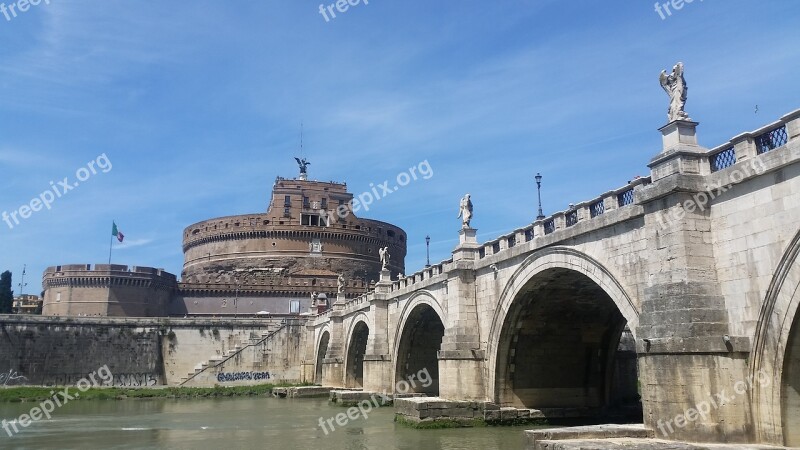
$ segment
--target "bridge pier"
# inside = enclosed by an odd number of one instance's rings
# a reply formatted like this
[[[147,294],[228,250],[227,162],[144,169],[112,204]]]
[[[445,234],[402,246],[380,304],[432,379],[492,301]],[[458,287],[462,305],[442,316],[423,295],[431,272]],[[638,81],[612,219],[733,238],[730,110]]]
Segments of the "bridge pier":
[[[729,317],[718,279],[713,247],[710,211],[696,200],[707,192],[702,178],[708,164],[700,164],[708,151],[698,145],[695,133],[697,123],[677,120],[662,128],[664,149],[650,164],[653,182],[670,176],[675,181],[667,190],[655,183],[639,191],[639,201],[645,208],[648,252],[652,255],[649,286],[645,288],[637,334],[637,348],[645,425],[663,439],[743,443],[752,440],[752,423],[747,392],[734,392],[747,378],[747,359],[750,349],[750,338],[730,336]]]
[[[345,367],[344,360],[345,344],[347,340],[343,326],[345,299],[343,294],[339,294],[336,300],[332,306],[332,310],[330,316],[331,326],[329,346],[323,360],[322,370],[323,374],[322,381],[323,386],[340,388],[344,387],[344,381]]]
[[[370,309],[374,319],[375,330],[371,330],[364,359],[364,391],[394,394],[393,377],[393,365],[389,348],[388,307],[388,296],[391,285],[389,271],[383,271],[380,280],[376,285],[375,292],[371,302]]]
[[[439,362],[439,397],[450,400],[482,401],[486,400],[484,373],[485,350],[481,346],[479,333],[480,327],[477,319],[476,284],[474,266],[478,248],[475,229],[467,228],[459,231],[460,241],[458,246],[453,252],[454,267],[448,275],[447,285],[448,299],[448,314],[451,319],[450,326],[446,327],[445,332],[438,356]]]

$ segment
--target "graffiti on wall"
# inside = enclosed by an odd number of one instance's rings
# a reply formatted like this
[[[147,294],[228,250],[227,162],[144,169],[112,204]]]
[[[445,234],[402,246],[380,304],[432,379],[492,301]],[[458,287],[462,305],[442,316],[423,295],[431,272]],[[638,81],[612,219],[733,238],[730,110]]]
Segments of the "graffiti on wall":
[[[10,370],[6,373],[0,373],[0,386],[10,386],[19,380],[26,380],[26,377],[21,375],[16,371],[12,369],[8,369]]]
[[[146,387],[160,385],[160,378],[157,374],[145,373],[114,373],[112,383],[104,384],[105,386],[126,387]],[[50,385],[65,386],[74,384],[87,376],[84,374],[76,374],[59,374],[54,376],[45,384]]]
[[[255,381],[268,380],[272,377],[269,372],[254,372],[239,372],[227,373],[225,372],[217,374],[217,381],[223,383],[227,382],[250,381]]]

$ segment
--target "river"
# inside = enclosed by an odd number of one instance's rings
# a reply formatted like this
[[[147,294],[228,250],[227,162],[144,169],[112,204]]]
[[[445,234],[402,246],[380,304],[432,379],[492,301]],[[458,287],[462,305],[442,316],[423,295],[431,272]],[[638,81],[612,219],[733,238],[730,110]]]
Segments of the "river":
[[[393,407],[371,411],[367,420],[360,418],[326,435],[319,425],[319,418],[328,419],[347,410],[330,404],[324,399],[279,399],[260,397],[255,398],[197,399],[161,399],[73,401],[53,411],[51,420],[43,419],[31,424],[12,437],[0,428],[0,448],[25,450],[38,449],[208,449],[221,450],[244,449],[319,449],[323,450],[398,449],[408,450],[461,449],[511,450],[523,448],[523,431],[534,427],[486,427],[461,429],[413,430],[393,423]],[[35,403],[0,404],[0,418],[10,421],[29,412]]]

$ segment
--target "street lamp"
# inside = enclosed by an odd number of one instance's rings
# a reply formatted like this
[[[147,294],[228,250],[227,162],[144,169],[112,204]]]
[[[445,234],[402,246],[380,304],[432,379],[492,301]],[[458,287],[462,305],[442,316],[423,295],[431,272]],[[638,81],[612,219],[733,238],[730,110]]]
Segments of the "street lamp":
[[[536,183],[537,183],[538,201],[538,213],[537,220],[543,220],[545,217],[543,213],[542,207],[541,196],[541,186],[542,178],[543,178],[539,172],[535,177]]]
[[[426,249],[427,259],[426,268],[430,267],[430,250],[429,252],[430,245],[430,241],[431,239],[429,235],[425,237],[426,243]]]

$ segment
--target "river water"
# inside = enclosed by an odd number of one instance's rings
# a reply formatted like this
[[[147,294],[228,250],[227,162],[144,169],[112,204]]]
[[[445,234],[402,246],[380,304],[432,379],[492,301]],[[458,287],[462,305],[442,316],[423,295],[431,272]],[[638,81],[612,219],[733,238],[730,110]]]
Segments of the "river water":
[[[411,450],[460,449],[511,450],[523,448],[523,431],[534,427],[490,427],[459,429],[413,430],[393,423],[393,408],[389,407],[373,410],[367,419],[359,418],[326,435],[319,425],[319,417],[327,419],[348,410],[328,404],[326,399],[279,399],[260,397],[254,398],[204,399],[158,399],[73,401],[53,411],[51,420],[41,419],[11,437],[0,427],[0,449],[141,449],[145,448],[230,450],[237,449],[320,449],[324,450],[397,449]],[[0,418],[10,421],[29,412],[35,403],[0,404]]]

